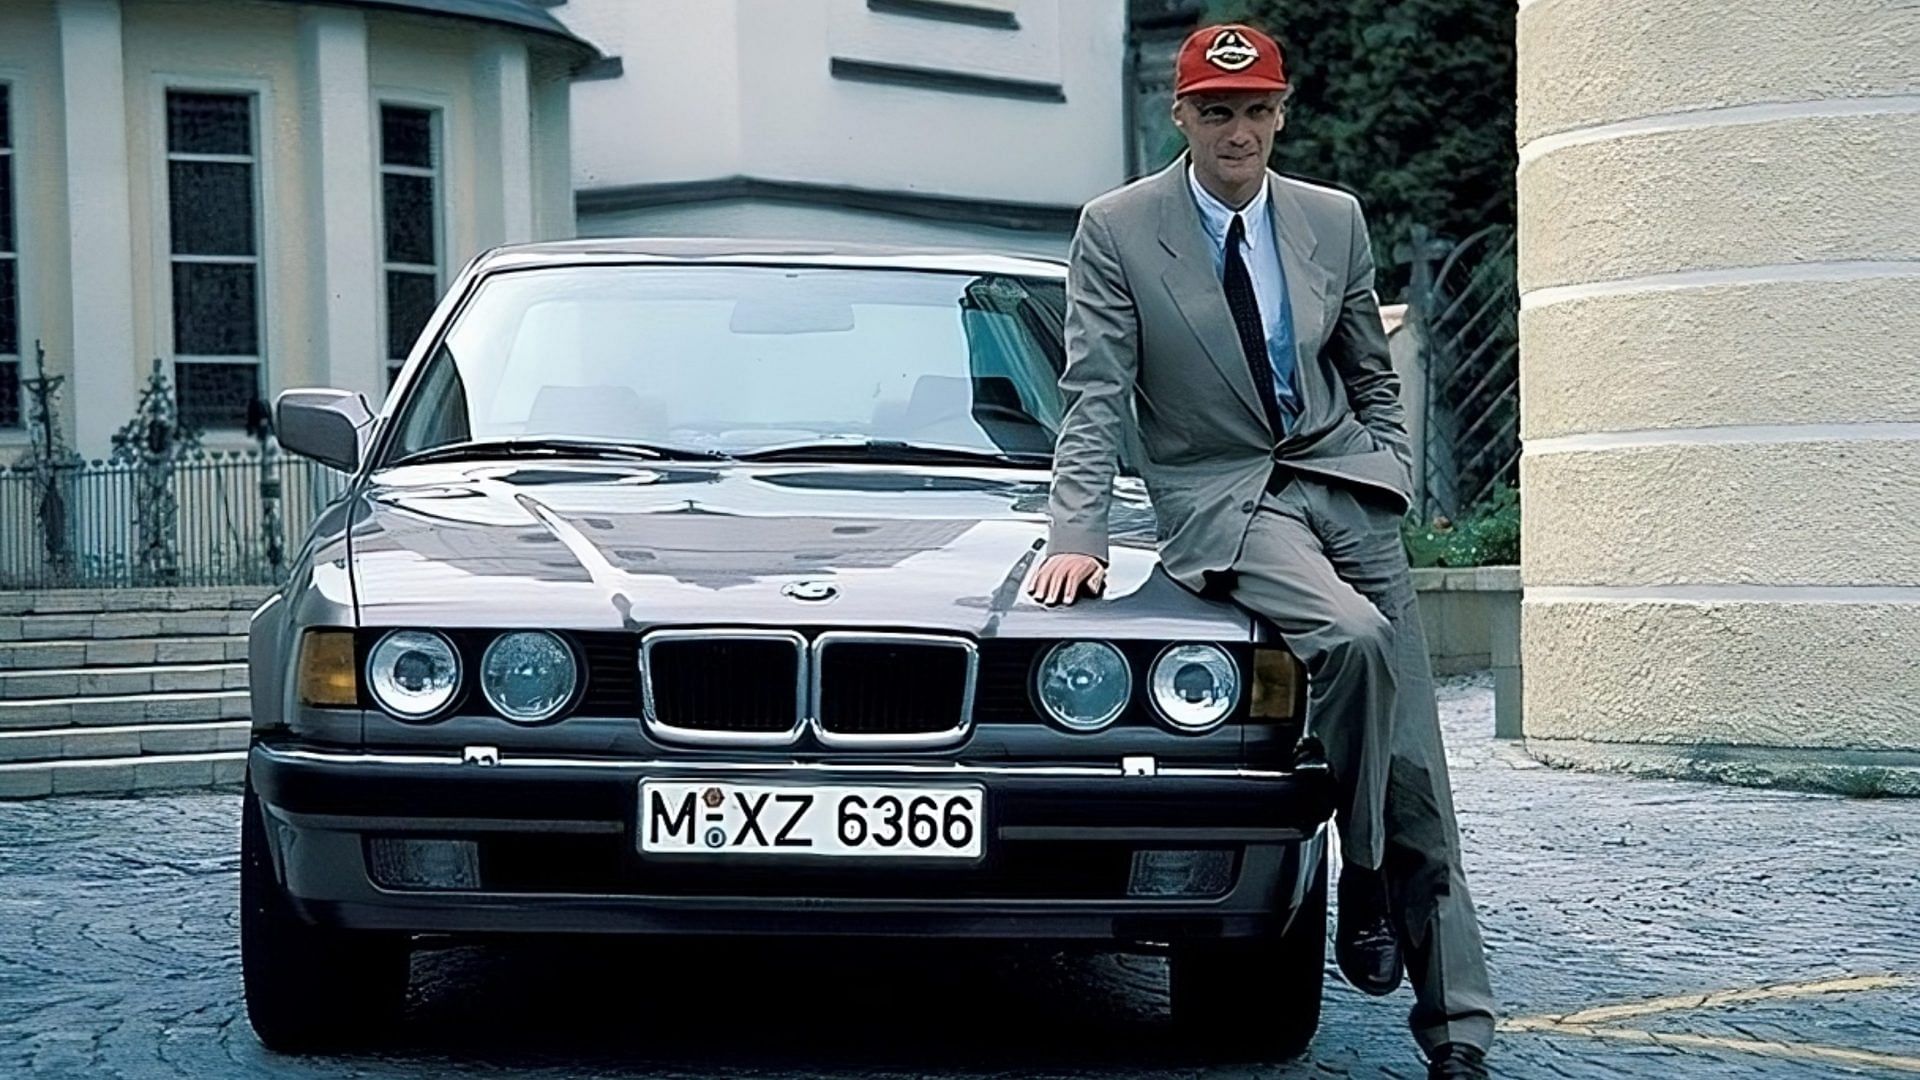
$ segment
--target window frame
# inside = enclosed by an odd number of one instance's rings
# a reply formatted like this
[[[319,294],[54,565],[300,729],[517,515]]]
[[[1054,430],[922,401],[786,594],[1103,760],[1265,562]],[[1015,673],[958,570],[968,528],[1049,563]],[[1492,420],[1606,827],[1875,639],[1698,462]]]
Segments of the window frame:
[[[24,444],[32,439],[29,427],[31,410],[24,384],[28,374],[26,363],[31,356],[30,343],[38,337],[33,331],[33,288],[24,270],[24,254],[30,247],[31,215],[22,213],[23,174],[20,167],[23,145],[32,141],[24,130],[23,118],[34,116],[32,110],[22,104],[30,99],[23,73],[11,67],[0,66],[0,84],[6,91],[8,142],[0,151],[5,167],[11,170],[9,192],[12,200],[13,244],[11,249],[0,253],[0,260],[11,260],[14,269],[15,353],[0,353],[0,363],[14,364],[19,418],[18,425],[0,425],[0,445]]]
[[[390,394],[399,386],[400,377],[422,338],[417,337],[407,356],[396,358],[386,355],[390,324],[390,311],[386,275],[390,269],[417,272],[427,269],[423,264],[393,263],[386,258],[386,210],[384,178],[390,170],[403,175],[431,175],[434,185],[433,217],[436,264],[433,268],[436,297],[444,301],[449,282],[447,267],[450,248],[451,200],[448,137],[454,103],[447,96],[414,88],[375,85],[371,94],[375,213],[375,242],[379,263],[377,338],[387,382],[383,392]],[[383,110],[389,106],[429,112],[434,165],[431,170],[402,166],[388,166],[383,159]],[[423,332],[434,326],[431,314]]]
[[[275,302],[278,216],[272,203],[276,189],[271,135],[275,110],[270,79],[173,72],[155,72],[150,80],[150,126],[151,198],[154,334],[151,355],[160,357],[174,387],[176,407],[180,399],[179,363],[254,364],[259,398],[270,403],[273,397],[271,379],[279,342],[279,312]],[[175,256],[172,245],[171,162],[175,160],[249,162],[253,168],[254,256]],[[251,261],[255,268],[257,353],[251,356],[178,354],[175,350],[173,267],[176,261],[231,265]],[[250,97],[251,154],[248,160],[237,155],[175,154],[168,145],[168,94],[174,92]],[[216,446],[251,446],[251,440],[239,426],[205,429],[203,440]]]

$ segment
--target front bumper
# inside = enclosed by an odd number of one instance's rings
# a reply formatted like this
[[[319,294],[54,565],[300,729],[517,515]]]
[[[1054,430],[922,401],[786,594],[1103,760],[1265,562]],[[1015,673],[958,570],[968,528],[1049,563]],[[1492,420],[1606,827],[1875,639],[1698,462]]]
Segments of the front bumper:
[[[260,799],[279,877],[302,916],[323,925],[429,933],[586,933],[924,936],[1125,943],[1256,936],[1279,932],[1296,909],[1321,854],[1333,793],[1324,769],[1281,772],[1213,767],[1163,767],[1148,775],[1131,775],[1118,764],[1001,764],[734,760],[658,761],[503,754],[482,765],[454,753],[365,753],[261,742],[249,754],[249,779]],[[987,856],[966,866],[877,866],[867,859],[780,865],[642,858],[635,841],[639,783],[646,778],[720,778],[746,781],[970,783],[986,788]],[[477,889],[421,890],[384,888],[369,872],[368,839],[401,837],[476,840],[483,869]],[[1123,871],[1135,850],[1231,849],[1235,869],[1226,891],[1202,899],[1129,898]]]

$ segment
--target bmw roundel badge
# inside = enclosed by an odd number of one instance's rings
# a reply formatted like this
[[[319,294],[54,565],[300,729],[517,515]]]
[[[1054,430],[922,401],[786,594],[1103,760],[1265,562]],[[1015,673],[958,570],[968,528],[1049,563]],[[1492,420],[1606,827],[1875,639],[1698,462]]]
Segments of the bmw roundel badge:
[[[783,594],[794,599],[804,601],[827,601],[838,595],[838,587],[829,582],[808,580],[790,582],[781,589]]]

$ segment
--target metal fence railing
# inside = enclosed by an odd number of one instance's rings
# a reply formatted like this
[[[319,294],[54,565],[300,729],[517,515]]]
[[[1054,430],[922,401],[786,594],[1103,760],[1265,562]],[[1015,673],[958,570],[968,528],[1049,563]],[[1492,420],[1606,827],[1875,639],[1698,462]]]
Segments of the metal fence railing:
[[[1459,515],[1504,485],[1516,483],[1520,456],[1518,388],[1518,305],[1514,228],[1505,224],[1486,227],[1448,249],[1436,270],[1420,256],[1408,294],[1408,315],[1419,338],[1426,381],[1424,389],[1424,515]],[[1423,230],[1416,230],[1415,250],[1425,252],[1428,242]]]
[[[279,584],[317,514],[346,488],[347,475],[308,459],[255,451],[207,452],[181,460],[159,474],[140,464],[80,462],[39,469],[27,466],[0,467],[0,590],[174,585],[189,586]]]

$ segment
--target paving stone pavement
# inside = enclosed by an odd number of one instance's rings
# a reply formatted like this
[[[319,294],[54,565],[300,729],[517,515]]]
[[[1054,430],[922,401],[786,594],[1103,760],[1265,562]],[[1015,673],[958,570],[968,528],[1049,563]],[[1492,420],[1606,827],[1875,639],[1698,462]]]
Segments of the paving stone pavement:
[[[240,1001],[237,949],[237,795],[228,791],[121,798],[62,798],[0,805],[0,1077],[432,1077],[500,1072],[541,1077],[1419,1077],[1402,1024],[1409,992],[1374,1001],[1331,981],[1321,1033],[1306,1060],[1265,1067],[1208,1067],[1170,1040],[1162,965],[1152,958],[1068,956],[1012,949],[861,948],[663,952],[636,947],[462,948],[418,956],[406,1041],[377,1053],[338,1058],[279,1058],[254,1041]],[[1492,694],[1485,676],[1445,680],[1442,701],[1466,850],[1503,1012],[1523,1029],[1502,1034],[1493,1059],[1502,1077],[1767,1078],[1920,1075],[1920,801],[1866,801],[1559,772],[1539,767],[1490,737]],[[1529,1020],[1662,996],[1811,983],[1709,1008],[1662,1007],[1600,1025],[1612,1034],[1577,1035]],[[1813,993],[1855,975],[1890,976],[1855,990]],[[1684,1045],[1659,1045],[1647,1031],[1680,1037]]]

